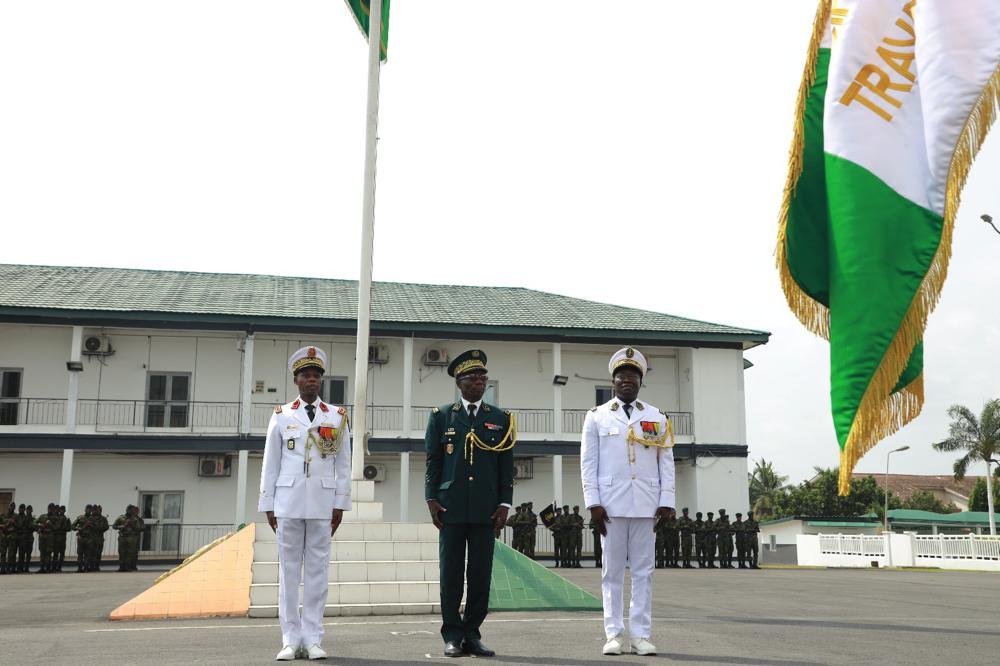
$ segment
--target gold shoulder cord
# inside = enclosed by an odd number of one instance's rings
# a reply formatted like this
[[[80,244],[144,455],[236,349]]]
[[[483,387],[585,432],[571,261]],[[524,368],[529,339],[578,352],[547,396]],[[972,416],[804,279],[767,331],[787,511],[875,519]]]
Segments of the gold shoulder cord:
[[[628,452],[628,458],[630,463],[635,463],[635,457],[634,448],[637,443],[647,447],[652,446],[666,449],[675,447],[675,438],[671,419],[667,418],[665,431],[662,436],[655,438],[651,438],[639,437],[635,435],[634,431],[630,426],[627,434]]]
[[[517,440],[516,425],[516,420],[512,411],[509,415],[509,428],[503,439],[495,445],[488,444],[481,440],[476,434],[474,430],[471,430],[467,433],[464,444],[464,454],[470,465],[473,463],[475,448],[496,453],[504,452],[512,449]]]

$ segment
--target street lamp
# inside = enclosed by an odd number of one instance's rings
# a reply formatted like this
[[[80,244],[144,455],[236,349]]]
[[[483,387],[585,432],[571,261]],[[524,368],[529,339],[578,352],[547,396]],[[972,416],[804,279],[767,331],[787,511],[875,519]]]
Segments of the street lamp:
[[[892,453],[904,451],[910,448],[908,445],[904,445],[887,453],[884,495],[884,519],[883,532],[888,534],[888,507],[889,485],[889,459]]]

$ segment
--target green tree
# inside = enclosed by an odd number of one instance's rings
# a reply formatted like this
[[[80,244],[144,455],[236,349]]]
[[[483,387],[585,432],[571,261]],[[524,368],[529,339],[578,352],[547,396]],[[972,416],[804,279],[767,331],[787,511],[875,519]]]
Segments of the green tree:
[[[1000,455],[1000,400],[994,398],[985,404],[978,418],[965,406],[956,404],[949,408],[948,414],[951,419],[948,436],[945,440],[933,444],[934,450],[948,452],[963,452],[962,456],[954,462],[953,468],[955,480],[963,479],[969,466],[977,462],[986,462],[986,488],[988,517],[991,534],[996,534],[994,512],[991,464],[997,462]]]
[[[916,492],[902,502],[901,508],[906,509],[929,511],[939,513],[954,513],[959,511],[958,507],[954,503],[944,504],[933,492],[925,490]]]
[[[759,520],[766,520],[774,516],[777,508],[783,499],[786,492],[788,477],[777,473],[774,469],[773,463],[762,459],[755,462],[754,470],[749,475],[749,495],[750,505]]]
[[[838,471],[834,469],[824,469],[816,467],[816,476],[790,489],[777,509],[776,516],[859,516],[874,512],[878,515],[882,512],[885,495],[872,476],[852,479],[850,493],[843,497],[838,494]],[[900,507],[899,498],[890,492],[889,497],[890,509]]]
[[[980,477],[977,481],[970,495],[969,502],[969,511],[988,511],[988,507],[986,483],[984,478]],[[994,506],[1000,505],[1000,483],[996,483],[996,479],[994,478],[993,488]]]

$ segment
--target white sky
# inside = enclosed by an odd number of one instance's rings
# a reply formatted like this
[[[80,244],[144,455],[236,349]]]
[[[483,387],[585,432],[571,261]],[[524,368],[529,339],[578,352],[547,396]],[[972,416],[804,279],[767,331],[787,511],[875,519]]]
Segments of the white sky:
[[[382,70],[374,276],[375,280],[519,286],[773,332],[772,342],[746,354],[757,365],[747,373],[750,457],[774,459],[778,470],[800,481],[815,465],[836,466],[838,453],[829,412],[828,345],[799,326],[784,302],[772,259],[796,93],[816,2],[802,0],[688,2],[580,0],[393,0],[388,63]],[[366,47],[343,1],[173,0],[0,3],[0,262],[263,273],[357,279],[359,262],[366,61]],[[924,414],[861,461],[860,471],[883,471],[887,449],[907,443],[914,448],[893,458],[894,473],[948,473],[953,456],[934,453],[928,444],[946,435],[948,405],[961,402],[976,411],[998,392],[1000,333],[994,297],[1000,283],[1000,238],[977,218],[985,211],[1000,219],[1000,130],[996,128],[970,176],[956,230],[950,276],[926,337]],[[333,242],[331,255],[307,251],[319,238]]]

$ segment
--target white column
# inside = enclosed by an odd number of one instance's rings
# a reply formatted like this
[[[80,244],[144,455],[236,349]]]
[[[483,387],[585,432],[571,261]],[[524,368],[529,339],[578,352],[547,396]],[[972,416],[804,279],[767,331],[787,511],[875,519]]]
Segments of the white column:
[[[562,455],[555,455],[553,458],[553,498],[556,503],[556,506],[562,506],[563,501],[562,478]]]
[[[253,369],[254,345],[254,333],[248,333],[244,340],[242,363],[242,377],[240,423],[240,433],[246,435],[251,432],[252,422]]]
[[[76,431],[79,389],[79,371],[69,371],[65,421],[66,425],[66,434],[72,436]],[[60,488],[60,504],[69,508],[74,452],[73,448],[66,448],[63,453]],[[80,362],[81,358],[82,338],[83,326],[73,326],[69,358],[70,362]]]
[[[403,342],[403,381],[402,404],[403,414],[402,423],[403,439],[409,438],[412,428],[412,380],[413,358],[413,337],[406,337]],[[401,500],[405,502],[405,495]]]
[[[409,477],[410,471],[410,452],[406,451],[400,454],[400,516],[399,518],[400,522],[408,522]]]
[[[238,453],[237,485],[236,502],[236,506],[234,526],[238,526],[246,522],[246,503],[247,487],[248,465],[248,450],[242,448]]]
[[[553,412],[554,438],[561,441],[563,437],[562,402],[562,391],[564,387],[561,385],[553,383],[553,389],[554,393],[553,402]],[[552,343],[553,367],[553,375],[562,375],[561,360],[561,343]]]

